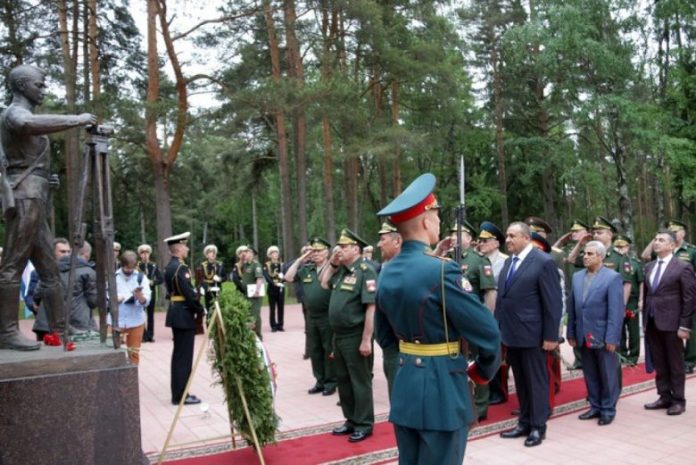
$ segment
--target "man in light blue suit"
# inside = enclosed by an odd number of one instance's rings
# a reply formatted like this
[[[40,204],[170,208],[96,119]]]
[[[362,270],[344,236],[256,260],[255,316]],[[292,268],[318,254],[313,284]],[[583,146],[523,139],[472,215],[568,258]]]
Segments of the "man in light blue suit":
[[[623,283],[621,275],[603,265],[606,249],[602,242],[592,241],[585,246],[583,258],[584,269],[573,274],[571,296],[568,303],[568,316],[567,339],[572,347],[580,348],[584,376],[590,404],[590,409],[579,416],[581,420],[599,418],[598,425],[609,425],[616,415],[616,405],[620,394],[619,373],[619,360],[616,350],[620,342],[624,312],[623,295]]]

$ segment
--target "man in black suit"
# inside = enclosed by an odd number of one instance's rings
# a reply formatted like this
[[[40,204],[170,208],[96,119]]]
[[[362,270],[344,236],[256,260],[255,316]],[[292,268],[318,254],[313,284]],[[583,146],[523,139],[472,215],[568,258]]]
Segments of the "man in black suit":
[[[691,322],[696,302],[696,278],[691,264],[675,258],[673,254],[676,244],[676,238],[673,232],[668,230],[660,230],[653,241],[653,249],[658,259],[646,265],[644,287],[645,303],[643,309],[643,321],[645,336],[652,358],[656,373],[656,385],[659,396],[657,401],[643,405],[647,410],[667,409],[667,415],[679,415],[685,411],[685,371],[683,357],[683,341],[688,340],[691,334]]]
[[[561,288],[557,267],[551,257],[533,247],[531,243],[531,231],[528,225],[522,222],[515,222],[508,227],[506,235],[506,247],[511,256],[506,260],[498,280],[498,292],[495,314],[500,326],[502,341],[508,348],[508,361],[513,371],[520,407],[517,427],[500,433],[502,438],[516,438],[526,436],[525,447],[540,445],[545,436],[547,419],[550,415],[549,394],[549,375],[547,365],[547,354],[558,346],[559,327],[563,305]]]

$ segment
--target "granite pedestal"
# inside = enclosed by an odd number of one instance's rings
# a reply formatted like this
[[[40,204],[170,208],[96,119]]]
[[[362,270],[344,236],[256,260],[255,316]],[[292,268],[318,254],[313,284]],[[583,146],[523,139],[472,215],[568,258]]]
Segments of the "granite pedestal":
[[[62,347],[42,346],[41,350],[32,352],[20,352],[0,350],[0,465],[143,465],[141,438],[137,367],[128,362],[124,351],[102,346],[97,342],[82,342],[74,352],[63,352]]]

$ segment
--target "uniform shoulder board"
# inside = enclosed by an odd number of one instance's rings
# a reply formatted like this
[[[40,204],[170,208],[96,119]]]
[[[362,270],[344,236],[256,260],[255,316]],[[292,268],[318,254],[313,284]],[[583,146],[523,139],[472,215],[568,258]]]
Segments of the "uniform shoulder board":
[[[555,247],[552,247],[552,250],[559,253],[563,253],[563,250],[559,248]]]
[[[434,254],[433,251],[425,251],[424,254],[430,257],[438,259],[444,261],[449,262],[447,261],[452,261],[452,259],[448,257],[444,256],[439,256]]]
[[[480,257],[484,257],[484,254],[477,250],[474,250],[474,253]]]
[[[360,265],[361,270],[365,271],[366,270],[370,267],[369,266],[367,263],[363,262]]]

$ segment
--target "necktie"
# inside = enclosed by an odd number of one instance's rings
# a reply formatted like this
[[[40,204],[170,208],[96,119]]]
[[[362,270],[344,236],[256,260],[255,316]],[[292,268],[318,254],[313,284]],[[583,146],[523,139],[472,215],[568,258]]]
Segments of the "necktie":
[[[654,277],[652,284],[652,290],[654,293],[659,284],[660,279],[662,270],[663,260],[658,260],[658,265]]]
[[[506,288],[508,287],[516,271],[517,264],[519,260],[519,258],[513,255],[512,259],[512,263],[509,270],[507,275],[505,285],[506,283]]]

